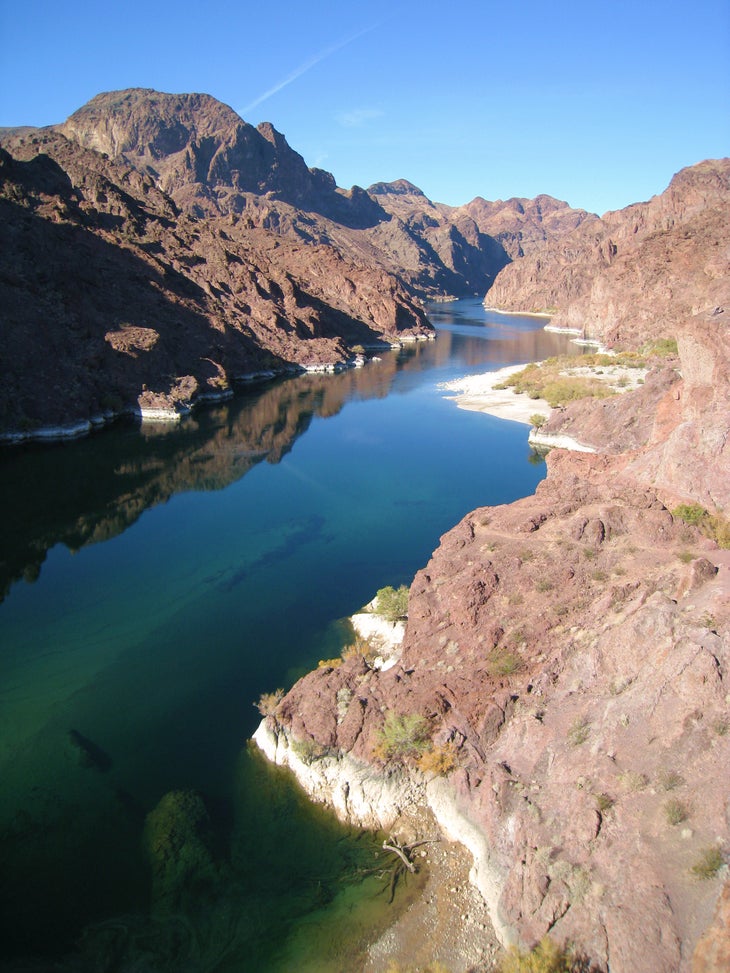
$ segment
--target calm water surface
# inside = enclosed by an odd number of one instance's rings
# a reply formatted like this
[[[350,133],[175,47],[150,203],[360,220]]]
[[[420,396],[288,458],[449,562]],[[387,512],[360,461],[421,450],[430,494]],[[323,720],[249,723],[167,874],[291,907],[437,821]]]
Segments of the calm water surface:
[[[532,491],[545,472],[527,447],[527,427],[456,409],[437,387],[443,380],[567,350],[565,337],[545,334],[540,320],[487,313],[475,299],[431,308],[439,339],[335,376],[302,376],[249,392],[224,408],[202,412],[176,428],[148,429],[122,425],[75,444],[0,451],[3,536],[0,560],[0,869],[0,968],[96,971],[265,971],[346,969],[369,935],[391,916],[374,869],[378,839],[346,829],[302,799],[285,774],[267,766],[245,745],[260,718],[253,704],[262,692],[290,684],[320,659],[337,655],[349,636],[342,619],[357,610],[383,585],[409,583],[446,531],[475,506],[507,502]]]

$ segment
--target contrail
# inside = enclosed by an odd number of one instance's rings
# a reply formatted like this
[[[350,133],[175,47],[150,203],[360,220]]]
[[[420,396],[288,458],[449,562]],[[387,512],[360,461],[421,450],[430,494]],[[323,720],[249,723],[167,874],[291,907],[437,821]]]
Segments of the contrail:
[[[308,59],[296,69],[241,110],[241,115],[245,116],[250,111],[290,84],[323,60],[364,35],[380,26],[382,22],[379,22],[363,29],[354,34],[349,35]]]

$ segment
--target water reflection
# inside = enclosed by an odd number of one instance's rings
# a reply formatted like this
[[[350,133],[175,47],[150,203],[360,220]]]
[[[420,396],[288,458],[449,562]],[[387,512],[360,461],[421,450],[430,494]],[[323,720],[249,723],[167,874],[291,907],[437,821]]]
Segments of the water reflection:
[[[0,954],[60,956],[73,948],[82,951],[68,970],[211,969],[222,937],[231,945],[230,960],[215,969],[325,970],[322,957],[333,927],[352,929],[353,861],[368,867],[370,851],[307,804],[298,803],[286,785],[240,750],[259,717],[251,702],[343,648],[343,631],[332,621],[358,608],[381,584],[406,582],[423,563],[443,532],[477,504],[506,502],[534,487],[541,474],[527,465],[524,437],[497,420],[458,410],[432,390],[435,383],[458,374],[533,356],[543,340],[532,322],[506,321],[473,325],[465,302],[436,311],[444,317],[439,338],[336,376],[310,375],[271,384],[170,428],[122,426],[72,445],[4,451],[0,487],[4,508],[3,581],[36,574],[49,551],[39,584],[16,586],[0,611],[0,849],[5,884],[0,890]],[[187,849],[173,871],[155,874],[150,836],[160,851]],[[314,914],[322,931],[307,968],[302,959]],[[159,922],[165,901],[178,911]],[[193,791],[200,799],[164,798]],[[368,929],[378,925],[368,903]]]
[[[48,549],[61,542],[73,552],[88,544],[109,540],[133,524],[145,510],[169,500],[173,495],[189,491],[221,490],[242,477],[260,462],[278,463],[316,415],[326,417],[337,414],[350,397],[386,397],[397,368],[397,356],[391,354],[383,361],[332,376],[306,375],[277,382],[263,389],[251,389],[229,404],[199,412],[179,424],[122,425],[73,444],[4,448],[1,457],[0,501],[5,521],[0,577],[0,595],[6,595],[12,583],[21,578],[29,582],[37,580]]]
[[[475,301],[433,306],[429,312],[439,330],[437,342],[419,343],[370,363],[365,368],[328,375],[309,374],[275,382],[265,388],[252,388],[224,406],[201,411],[181,423],[118,427],[74,444],[6,448],[0,452],[0,499],[5,521],[3,549],[0,561],[0,598],[4,597],[15,580],[36,581],[48,550],[59,542],[73,550],[117,536],[134,523],[145,510],[186,491],[221,490],[242,477],[260,462],[278,463],[316,417],[336,416],[348,400],[378,398],[410,388],[409,375],[448,369],[449,374],[514,362],[538,360],[555,353],[556,337],[535,328],[536,319],[489,315]]]

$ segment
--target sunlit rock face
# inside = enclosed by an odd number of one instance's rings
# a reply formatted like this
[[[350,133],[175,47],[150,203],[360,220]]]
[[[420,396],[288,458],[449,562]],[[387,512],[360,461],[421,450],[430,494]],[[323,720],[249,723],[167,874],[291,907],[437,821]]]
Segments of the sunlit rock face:
[[[665,191],[648,201],[581,222],[573,232],[553,240],[503,270],[486,298],[489,305],[506,309],[551,310],[553,325],[573,328],[608,345],[629,347],[659,338],[675,338],[677,329],[687,317],[728,303],[730,271],[730,230],[726,216],[730,195],[730,159],[704,161],[678,173]]]
[[[724,861],[729,843],[726,781],[730,772],[726,674],[730,660],[730,553],[728,543],[728,362],[726,304],[682,318],[675,325],[678,354],[659,357],[643,384],[617,398],[578,402],[554,414],[544,428],[591,445],[590,454],[554,449],[548,456],[548,475],[534,495],[510,505],[476,510],[446,535],[411,585],[405,636],[398,665],[380,672],[359,658],[305,676],[284,698],[273,716],[291,740],[308,739],[331,755],[342,754],[389,777],[395,772],[380,746],[388,713],[417,714],[428,723],[432,752],[449,746],[456,759],[442,770],[439,799],[448,809],[439,819],[465,822],[462,839],[475,854],[482,889],[501,938],[534,942],[545,934],[578,944],[599,968],[650,973],[691,970],[708,969],[727,946],[722,928]],[[396,767],[424,790],[411,792],[414,801],[430,802],[431,784],[414,754],[405,754]],[[341,790],[347,790],[348,765],[337,756]],[[706,296],[718,294],[715,281],[707,280]],[[631,338],[638,344],[642,335],[638,322]]]

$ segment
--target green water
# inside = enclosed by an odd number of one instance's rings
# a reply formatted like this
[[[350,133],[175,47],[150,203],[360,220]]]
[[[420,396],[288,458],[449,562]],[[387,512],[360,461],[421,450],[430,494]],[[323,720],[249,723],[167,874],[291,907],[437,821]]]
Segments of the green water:
[[[200,413],[176,428],[150,429],[122,425],[72,445],[4,450],[0,455],[3,538],[0,566],[0,704],[0,969],[146,970],[350,970],[354,954],[392,914],[379,877],[364,877],[380,864],[377,838],[349,831],[301,798],[287,776],[258,759],[245,745],[260,718],[253,704],[262,692],[290,684],[320,659],[338,654],[347,635],[340,620],[355,611],[385,584],[409,583],[446,531],[473,507],[509,501],[532,491],[545,471],[529,454],[526,427],[459,410],[436,388],[439,382],[473,371],[544,357],[566,348],[565,338],[542,333],[539,320],[487,315],[475,300],[432,309],[439,340],[335,376],[304,376],[250,391],[225,407]]]

